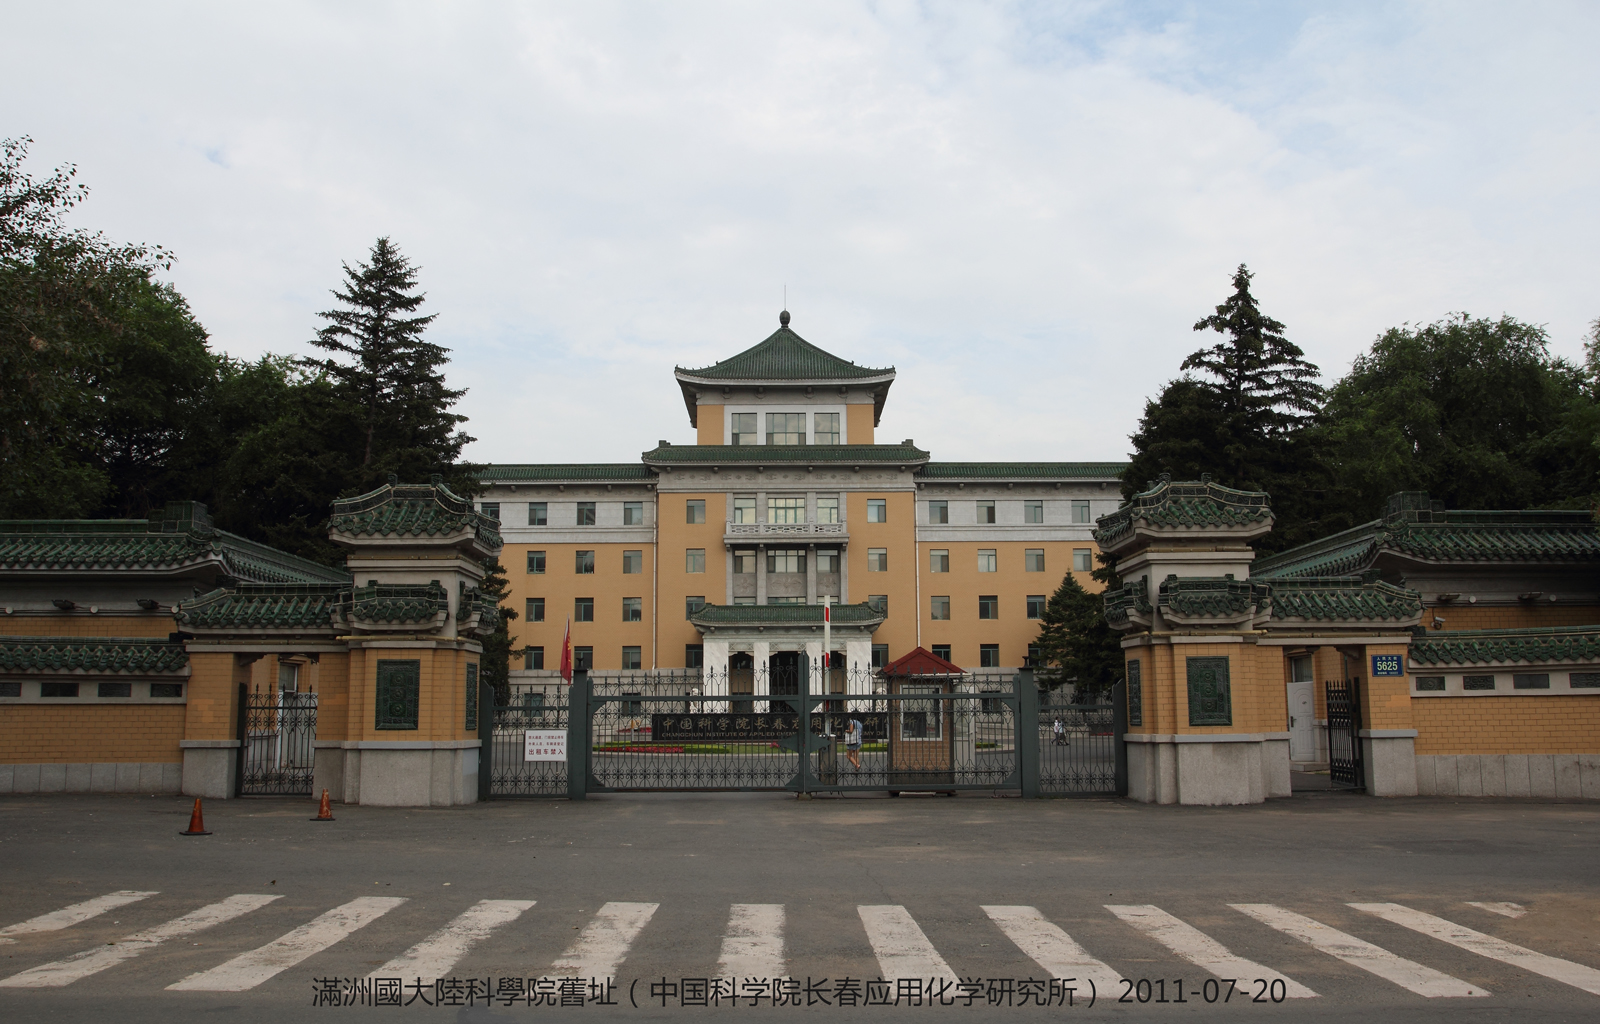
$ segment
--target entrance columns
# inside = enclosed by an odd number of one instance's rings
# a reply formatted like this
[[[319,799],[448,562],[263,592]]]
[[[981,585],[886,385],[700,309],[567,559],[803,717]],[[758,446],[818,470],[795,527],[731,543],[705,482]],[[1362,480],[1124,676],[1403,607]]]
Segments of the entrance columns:
[[[1418,733],[1413,724],[1409,678],[1406,674],[1408,645],[1398,638],[1396,643],[1365,645],[1362,659],[1351,667],[1360,684],[1361,718],[1360,741],[1362,745],[1366,791],[1372,796],[1414,796],[1418,794],[1415,742]],[[1376,675],[1380,671],[1398,670],[1399,675]]]
[[[766,545],[758,545],[756,549],[756,605],[767,605]],[[757,658],[758,669],[764,664],[761,658]]]
[[[729,646],[727,641],[708,638],[703,638],[703,665],[701,675],[701,692],[703,697],[726,696],[729,692]],[[726,703],[717,702],[715,706],[706,705],[707,712],[719,712],[728,710]]]
[[[758,696],[769,695],[771,691],[770,643],[764,639],[752,642],[753,669],[754,673],[754,694]],[[766,701],[758,701],[755,705],[756,712],[765,712],[770,709]]]
[[[805,642],[804,651],[807,666],[808,692],[812,694],[820,694],[826,692],[824,654],[820,640],[812,640]]]
[[[871,671],[871,639],[868,637],[859,639],[853,638],[848,639],[845,643],[848,678],[852,680]]]

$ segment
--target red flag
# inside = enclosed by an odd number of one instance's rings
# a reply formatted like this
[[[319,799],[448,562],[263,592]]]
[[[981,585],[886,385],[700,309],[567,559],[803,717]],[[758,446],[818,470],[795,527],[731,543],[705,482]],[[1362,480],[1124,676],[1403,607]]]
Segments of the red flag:
[[[561,677],[568,683],[572,681],[573,669],[573,664],[571,640],[571,620],[569,615],[563,646],[560,668]]]

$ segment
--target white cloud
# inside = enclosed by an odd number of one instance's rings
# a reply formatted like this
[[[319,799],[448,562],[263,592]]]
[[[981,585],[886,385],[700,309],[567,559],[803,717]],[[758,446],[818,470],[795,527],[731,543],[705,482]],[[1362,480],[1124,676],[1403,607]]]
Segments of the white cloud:
[[[95,192],[82,218],[118,238],[162,242],[181,256],[173,276],[221,347],[241,355],[305,348],[340,270],[387,233],[422,267],[437,340],[451,347],[478,460],[628,460],[658,439],[692,437],[670,369],[721,359],[769,334],[786,284],[797,331],[846,358],[901,370],[881,428],[887,440],[913,437],[941,458],[1118,459],[1145,400],[1200,342],[1188,327],[1226,296],[1232,267],[1249,262],[1264,306],[1333,377],[1384,328],[1461,309],[1548,323],[1558,350],[1573,355],[1596,303],[1595,101],[1600,75],[1589,56],[1600,15],[1590,5],[1327,5],[589,4],[576,5],[41,5],[15,12],[0,135],[33,134],[39,165],[72,159]]]

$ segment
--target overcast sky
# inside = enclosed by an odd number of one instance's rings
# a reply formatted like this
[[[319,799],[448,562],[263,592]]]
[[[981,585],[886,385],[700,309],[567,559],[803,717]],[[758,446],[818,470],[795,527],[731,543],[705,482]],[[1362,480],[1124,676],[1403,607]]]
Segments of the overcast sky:
[[[878,439],[913,438],[940,459],[1121,459],[1146,398],[1204,341],[1190,327],[1228,294],[1232,268],[1248,262],[1262,306],[1333,380],[1385,328],[1462,311],[1546,324],[1555,352],[1579,357],[1586,325],[1599,316],[1600,4],[1582,3],[953,3],[83,4],[10,4],[0,136],[32,135],[34,172],[70,160],[93,192],[75,221],[123,241],[162,243],[179,255],[171,275],[220,349],[242,356],[305,350],[341,272],[387,233],[417,265],[475,437],[468,457],[495,462],[631,461],[658,439],[693,441],[671,368],[709,364],[758,342],[776,328],[784,290],[799,334],[848,360],[898,369]]]

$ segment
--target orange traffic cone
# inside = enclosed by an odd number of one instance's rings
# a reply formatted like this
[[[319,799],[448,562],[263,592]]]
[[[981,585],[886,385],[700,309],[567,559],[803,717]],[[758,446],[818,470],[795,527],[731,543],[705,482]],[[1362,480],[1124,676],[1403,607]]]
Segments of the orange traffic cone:
[[[331,821],[335,820],[331,813],[331,808],[328,790],[325,788],[322,792],[318,815],[310,820],[313,821]]]
[[[194,803],[188,830],[181,832],[180,835],[189,836],[198,836],[211,835],[212,833],[204,829],[202,814],[202,806],[201,799],[197,797]]]

